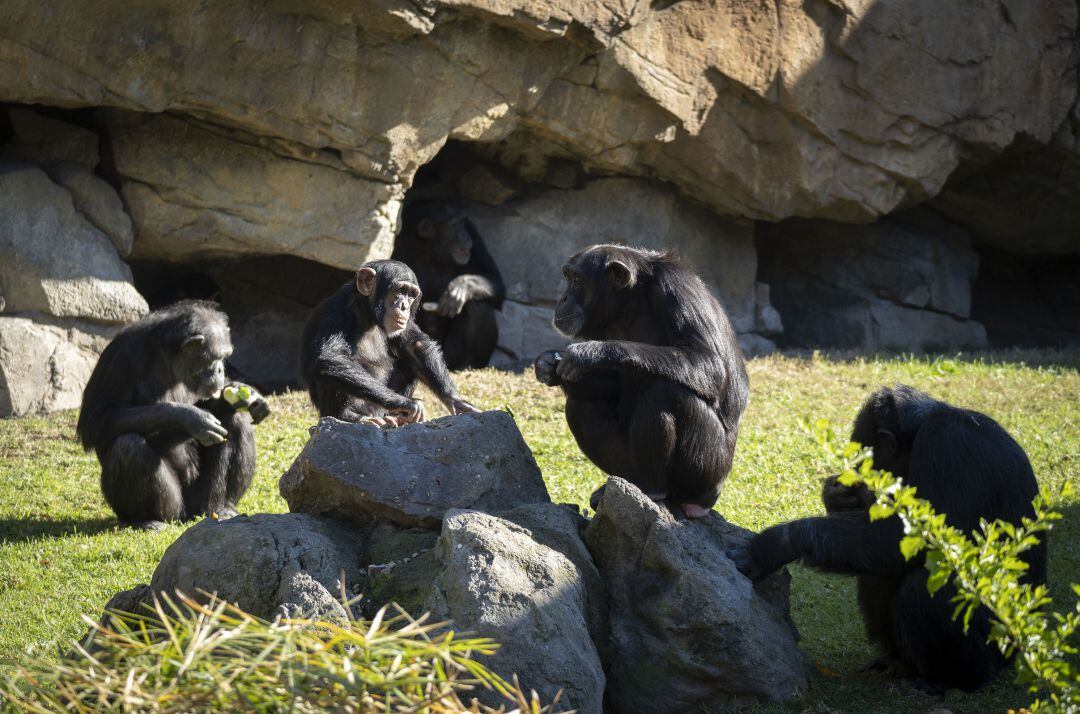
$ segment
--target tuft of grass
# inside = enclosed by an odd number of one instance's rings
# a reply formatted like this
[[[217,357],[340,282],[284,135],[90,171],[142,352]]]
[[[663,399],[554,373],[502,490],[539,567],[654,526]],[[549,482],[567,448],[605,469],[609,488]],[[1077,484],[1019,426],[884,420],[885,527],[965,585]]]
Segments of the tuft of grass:
[[[152,611],[141,614],[110,613],[104,624],[93,623],[89,638],[57,662],[39,656],[15,667],[0,685],[0,695],[14,710],[37,713],[119,711],[160,712],[347,712],[408,711],[429,714],[504,712],[511,707],[520,713],[545,714],[553,710],[485,668],[474,656],[494,654],[499,645],[486,638],[458,638],[442,624],[411,619],[403,610],[390,617],[385,606],[371,621],[337,622],[303,618],[263,621],[225,602],[212,600],[207,606],[181,596],[179,602],[154,600]],[[496,709],[481,705],[468,696],[480,688],[494,690],[507,705]]]
[[[823,513],[818,491],[830,465],[799,428],[798,417],[825,418],[836,424],[850,424],[866,396],[878,386],[903,382],[957,405],[984,411],[999,421],[1027,451],[1041,484],[1055,494],[1067,480],[1080,486],[1080,351],[1012,351],[939,357],[822,355],[776,355],[749,361],[751,400],[743,419],[733,470],[716,508],[732,522],[756,530],[784,520]],[[77,638],[84,628],[80,615],[96,615],[110,596],[148,579],[166,547],[187,527],[180,523],[150,534],[119,529],[100,495],[96,458],[81,451],[74,439],[75,412],[40,418],[0,421],[0,614],[0,669],[26,659],[25,649],[50,651]],[[792,614],[801,634],[801,645],[820,668],[808,694],[789,708],[765,707],[770,710],[837,712],[924,712],[941,706],[956,713],[1003,711],[1027,702],[1026,692],[1005,679],[974,695],[951,691],[943,700],[931,698],[903,684],[859,671],[874,655],[862,629],[851,579],[792,567]],[[484,368],[454,375],[461,394],[484,409],[510,407],[543,473],[553,500],[583,505],[604,477],[581,453],[566,427],[561,392],[536,383],[530,372],[521,376]],[[245,512],[284,512],[287,508],[277,491],[277,481],[301,449],[316,418],[303,392],[270,397],[273,414],[256,428],[258,459],[254,485],[240,505]],[[1050,589],[1057,602],[1069,601],[1069,583],[1080,581],[1080,497],[1052,505],[1065,515],[1050,537]],[[446,413],[433,396],[425,392],[427,409],[433,418]]]

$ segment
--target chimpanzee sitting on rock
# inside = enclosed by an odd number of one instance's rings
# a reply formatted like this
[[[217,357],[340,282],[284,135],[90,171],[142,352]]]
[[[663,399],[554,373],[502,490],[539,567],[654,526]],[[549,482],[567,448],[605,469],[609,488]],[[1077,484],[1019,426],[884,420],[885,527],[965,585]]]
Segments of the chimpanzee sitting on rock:
[[[378,260],[366,263],[358,269],[355,281],[346,284],[316,307],[305,326],[301,342],[300,377],[321,417],[330,416],[346,421],[371,423],[381,426],[393,426],[422,421],[425,415],[423,402],[412,397],[418,379],[432,389],[452,414],[480,411],[459,396],[451,380],[438,345],[416,325],[415,318],[423,295],[409,266],[394,260]]]
[[[741,415],[748,401],[748,381],[740,349],[726,314],[701,279],[670,254],[611,245],[595,245],[572,256],[562,269],[567,284],[555,308],[553,325],[569,337],[588,340],[540,354],[535,363],[536,379],[550,386],[561,386],[566,396],[566,420],[582,452],[605,473],[628,479],[653,499],[665,499],[692,518],[703,517],[716,502],[722,482],[731,468]],[[599,499],[599,489],[592,499],[594,509]]]
[[[224,518],[235,514],[237,504],[248,488],[255,469],[255,449],[252,426],[270,414],[268,402],[244,384],[250,396],[234,405],[222,396],[227,385],[223,360],[233,352],[226,317],[211,302],[185,301],[154,312],[120,331],[104,350],[85,388],[77,432],[85,449],[94,448],[102,468],[101,487],[106,500],[124,525],[155,530],[169,521],[215,513]]]
[[[931,595],[927,588],[928,573],[921,558],[905,561],[899,547],[904,527],[897,516],[871,522],[867,509],[876,501],[866,487],[845,487],[832,478],[826,482],[822,496],[828,515],[801,519],[767,528],[752,539],[747,546],[728,553],[742,572],[755,581],[795,560],[829,572],[856,575],[859,604],[869,638],[881,648],[884,657],[873,665],[894,670],[904,676],[917,678],[922,687],[937,690],[947,687],[975,688],[991,680],[1005,662],[999,651],[987,642],[990,626],[988,610],[978,609],[966,634],[962,623],[954,621],[953,587],[947,586]],[[953,407],[907,386],[881,389],[870,396],[855,419],[851,440],[873,448],[874,467],[890,471],[946,517],[947,524],[969,533],[977,528],[981,519],[1005,521],[1019,525],[1022,518],[1035,516],[1032,502],[1039,489],[1029,461],[1021,446],[990,417],[974,411]],[[1046,543],[1024,553],[1029,567],[1024,579],[1034,584],[1046,582]]]
[[[393,258],[409,265],[418,276],[420,289],[435,302],[430,309],[422,309],[416,318],[420,328],[441,344],[447,366],[453,370],[486,366],[497,344],[498,334],[495,311],[501,309],[505,293],[502,277],[475,226],[459,209],[449,203],[426,201],[412,204],[406,210],[402,230],[396,241]]]

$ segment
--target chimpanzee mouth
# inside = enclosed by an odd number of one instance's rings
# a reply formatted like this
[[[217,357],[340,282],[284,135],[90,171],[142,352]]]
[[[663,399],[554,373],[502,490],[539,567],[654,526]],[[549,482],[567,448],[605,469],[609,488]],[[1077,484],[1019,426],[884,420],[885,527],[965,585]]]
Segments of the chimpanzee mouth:
[[[464,265],[468,263],[471,256],[471,251],[469,250],[456,249],[452,251],[452,256],[455,262],[459,265]]]
[[[554,328],[566,337],[575,338],[582,329],[581,320],[574,317],[565,317],[555,316],[552,321]]]

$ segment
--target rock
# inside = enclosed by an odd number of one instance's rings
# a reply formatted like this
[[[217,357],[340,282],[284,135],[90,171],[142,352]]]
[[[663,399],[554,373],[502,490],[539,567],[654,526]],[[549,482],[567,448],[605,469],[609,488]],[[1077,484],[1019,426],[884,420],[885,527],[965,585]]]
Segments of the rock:
[[[7,157],[44,165],[54,162],[73,162],[91,171],[100,163],[99,138],[94,132],[76,125],[55,119],[35,111],[22,107],[10,109],[9,117],[14,136],[10,144],[0,148],[0,156]]]
[[[109,237],[121,257],[127,257],[131,252],[134,236],[131,220],[125,212],[121,199],[113,187],[84,166],[73,162],[60,162],[47,165],[46,170],[50,179],[68,190],[71,194],[76,209],[95,227]]]
[[[552,324],[553,307],[529,305],[507,299],[496,316],[499,331],[498,348],[511,361],[525,359],[531,360],[545,350],[562,348],[571,341],[555,329]]]
[[[100,354],[119,328],[103,326],[81,321],[52,319],[42,316],[4,316],[0,317],[0,417],[15,417],[76,408],[80,405],[82,393]]]
[[[796,645],[798,637],[788,613],[788,576],[784,570],[754,587],[725,555],[726,550],[753,535],[726,522],[716,512],[698,521],[679,520],[664,507],[651,501],[630,483],[615,477],[609,479],[596,516],[585,533],[585,542],[605,582],[608,597],[612,659],[607,670],[612,710],[620,712],[672,712],[728,708],[747,698],[787,701],[806,689],[811,663]]]
[[[234,132],[228,133],[200,123],[169,116],[148,116],[112,111],[106,115],[116,168],[122,181],[122,195],[137,231],[132,258],[176,261],[234,255],[287,253],[351,271],[368,259],[389,257],[402,193],[399,186],[360,179],[338,160],[298,147],[292,156],[259,144],[256,138]]]
[[[438,529],[448,509],[467,508],[490,512],[510,509],[518,505],[550,501],[542,476],[511,415],[501,411],[490,411],[479,414],[465,414],[392,429],[381,429],[372,425],[346,423],[330,418],[322,419],[302,452],[281,479],[280,490],[292,511],[332,516],[363,522],[376,518],[402,525]]]
[[[737,342],[745,357],[750,358],[772,354],[778,350],[776,343],[769,339],[753,333],[737,334]]]
[[[865,350],[978,349],[986,347],[985,329],[970,318],[972,285],[978,270],[978,257],[972,249],[970,233],[927,209],[915,209],[861,227],[830,222],[798,219],[760,229],[761,277],[771,285],[771,297],[785,318],[784,344],[795,346],[832,346]]]
[[[439,533],[425,529],[403,528],[379,521],[368,535],[364,562],[367,575],[363,604],[365,615],[371,617],[381,608],[390,603],[395,603],[416,619],[426,612],[425,605],[441,567],[435,549]]]
[[[537,690],[542,701],[550,701],[560,689],[564,693],[558,703],[563,710],[573,709],[584,714],[600,714],[602,707],[605,679],[601,661],[590,635],[587,612],[590,596],[586,578],[571,559],[534,539],[533,532],[504,518],[474,511],[452,511],[447,514],[437,552],[443,567],[427,605],[436,619],[450,618],[456,630],[494,638],[502,644],[498,652],[484,663],[507,679],[517,673],[524,691]],[[478,692],[481,699],[497,704],[491,693]],[[537,509],[560,509],[550,503]],[[564,536],[576,537],[576,530]]]
[[[603,4],[578,0],[443,0],[430,4],[387,2],[276,4],[255,9],[246,3],[154,2],[133,12],[129,3],[110,0],[67,8],[61,27],[48,3],[12,0],[0,10],[0,63],[20,69],[0,76],[0,101],[72,107],[109,105],[157,114],[184,115],[324,153],[374,184],[404,188],[447,140],[534,143],[548,160],[574,159],[591,172],[655,177],[724,214],[775,221],[795,215],[864,222],[935,195],[962,160],[986,161],[1022,134],[1045,144],[1073,106],[1077,91],[1077,8],[1073,0],[937,3],[914,0],[891,2],[747,2]],[[237,240],[245,234],[223,209],[243,207],[245,217],[266,218],[243,200],[265,207],[266,198],[239,193],[226,205],[188,207],[205,194],[162,181],[176,204],[139,193],[135,224],[183,226],[183,218],[203,218],[205,226],[185,230],[184,240],[215,240],[215,228]],[[382,196],[361,195],[365,213],[393,217],[400,196],[389,189]],[[307,235],[306,251],[341,254],[340,233]],[[358,242],[362,252],[385,228],[370,217]],[[240,171],[243,185],[267,186],[260,171]],[[170,208],[175,221],[153,220],[152,210]],[[175,147],[165,153],[182,165],[184,154]]]
[[[131,273],[108,238],[76,211],[71,194],[51,181],[42,170],[27,164],[0,164],[0,289],[6,301],[5,312],[40,312],[59,317],[83,318],[104,323],[123,323],[135,320],[147,312],[147,304],[131,283]]]
[[[150,587],[152,592],[172,595],[178,590],[197,599],[205,599],[205,593],[212,593],[259,617],[310,615],[343,618],[347,616],[341,602],[343,589],[351,598],[364,581],[360,566],[363,544],[359,533],[337,522],[303,513],[238,516],[225,520],[205,519],[184,532],[166,551],[154,572]]]

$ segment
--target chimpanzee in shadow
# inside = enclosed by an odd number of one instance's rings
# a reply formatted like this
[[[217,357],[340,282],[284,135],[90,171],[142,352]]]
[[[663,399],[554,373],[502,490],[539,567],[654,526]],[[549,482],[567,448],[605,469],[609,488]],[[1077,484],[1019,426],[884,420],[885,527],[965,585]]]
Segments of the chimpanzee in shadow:
[[[166,522],[214,513],[224,518],[235,514],[237,504],[248,488],[255,469],[255,449],[252,425],[269,415],[269,405],[254,389],[248,399],[232,405],[221,395],[227,383],[223,361],[232,351],[227,319],[211,302],[183,301],[146,316],[121,330],[103,351],[85,389],[76,431],[85,449],[94,449],[102,468],[101,485],[104,497],[122,523],[137,528],[158,529]]]
[[[436,201],[424,201],[412,204],[406,209],[401,232],[397,239],[392,257],[408,265],[417,275],[421,289],[433,302],[424,304],[416,319],[420,328],[441,344],[446,364],[452,370],[487,366],[497,344],[498,334],[495,311],[501,309],[505,294],[502,277],[475,226],[460,209],[449,203]]]
[[[459,396],[451,380],[439,346],[416,325],[415,317],[423,295],[409,266],[394,260],[378,260],[366,263],[358,269],[355,281],[346,284],[316,307],[305,326],[301,342],[300,377],[321,417],[331,416],[346,421],[392,426],[422,421],[425,415],[423,402],[412,397],[418,379],[426,384],[453,414],[480,411]]]
[[[572,256],[563,268],[566,286],[555,308],[553,326],[569,337],[587,340],[541,354],[535,361],[536,379],[550,386],[561,386],[566,396],[566,422],[584,454],[605,473],[626,478],[654,499],[665,499],[690,517],[703,517],[716,502],[722,482],[731,469],[741,416],[748,400],[749,388],[742,355],[726,313],[699,278],[671,254],[611,245],[595,245]],[[599,489],[591,500],[595,509],[601,493]]]
[[[991,680],[1006,662],[998,650],[986,641],[990,628],[988,610],[978,609],[967,633],[953,618],[955,589],[949,585],[930,595],[927,588],[928,572],[921,557],[906,561],[898,548],[904,530],[898,516],[872,522],[867,511],[876,499],[864,486],[845,487],[833,477],[825,482],[822,496],[828,515],[801,519],[767,528],[742,547],[728,553],[742,572],[755,581],[797,559],[823,571],[856,575],[859,604],[868,636],[881,649],[883,657],[869,666],[916,679],[919,687],[938,692],[949,686],[971,690]],[[874,467],[891,472],[946,516],[947,524],[969,533],[977,529],[980,519],[1001,520],[1019,525],[1023,517],[1033,517],[1038,486],[1026,453],[1002,427],[985,414],[948,405],[908,386],[880,389],[868,398],[855,420],[851,440],[873,448]],[[1038,585],[1046,580],[1046,545],[1045,541],[1024,554],[1028,567],[1024,580]]]

